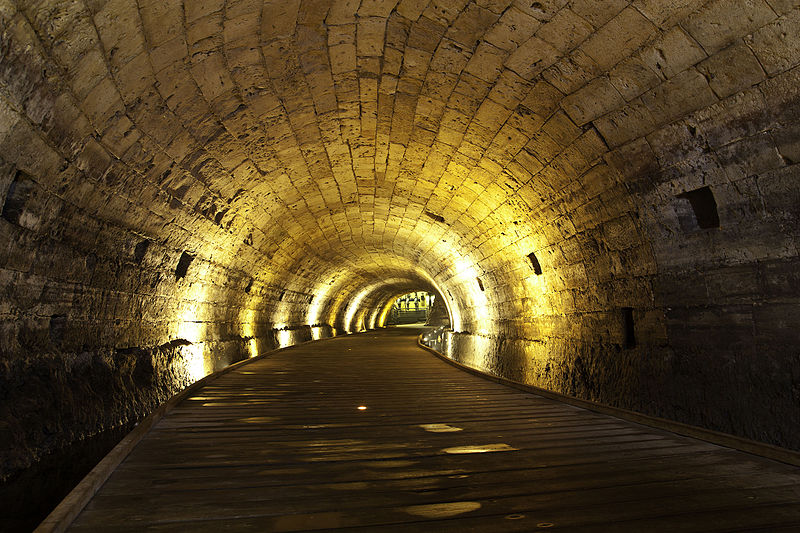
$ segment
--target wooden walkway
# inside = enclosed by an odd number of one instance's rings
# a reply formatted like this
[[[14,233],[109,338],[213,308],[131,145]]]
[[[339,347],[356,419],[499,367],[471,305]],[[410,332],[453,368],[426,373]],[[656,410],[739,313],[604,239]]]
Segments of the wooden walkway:
[[[162,419],[118,468],[70,528],[72,532],[180,532],[340,530],[388,532],[596,531],[645,532],[800,531],[800,472],[798,468],[605,416],[516,390],[462,372],[416,346],[416,330],[396,329],[345,337],[289,348],[224,375],[184,402]]]

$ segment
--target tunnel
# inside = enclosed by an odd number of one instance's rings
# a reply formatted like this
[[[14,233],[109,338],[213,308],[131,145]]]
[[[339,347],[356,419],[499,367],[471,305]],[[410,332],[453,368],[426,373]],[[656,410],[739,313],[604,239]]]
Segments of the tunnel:
[[[452,357],[493,375],[549,391],[793,450],[800,450],[800,217],[800,10],[793,0],[114,0],[0,0],[0,432],[3,451],[0,478],[8,478],[76,442],[140,419],[187,385],[228,365],[288,345],[380,328],[395,297],[426,290],[446,307],[448,349]]]

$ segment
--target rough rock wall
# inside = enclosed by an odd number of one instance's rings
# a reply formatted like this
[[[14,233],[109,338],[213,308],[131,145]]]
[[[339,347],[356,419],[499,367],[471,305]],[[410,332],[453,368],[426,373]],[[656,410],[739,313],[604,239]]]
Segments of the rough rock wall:
[[[552,92],[568,94],[528,146],[545,168],[518,191],[528,209],[545,214],[547,246],[520,239],[505,250],[480,239],[482,260],[477,271],[451,291],[468,309],[453,343],[465,350],[461,357],[487,370],[557,391],[793,448],[800,447],[800,360],[796,346],[800,320],[798,311],[798,142],[800,13],[792,3],[717,1],[704,4],[667,2],[633,3],[639,10],[625,14],[634,25],[608,23],[569,56],[543,72]],[[589,164],[592,145],[601,147],[602,159]],[[482,316],[498,316],[499,329],[487,326]],[[509,261],[511,253],[521,259],[530,251],[536,252],[528,265],[525,260]],[[518,232],[519,226],[505,222],[503,232]],[[665,31],[653,38],[652,23]],[[608,74],[595,78],[598,66]]]
[[[141,418],[161,402],[191,382],[230,363],[281,346],[332,335],[331,326],[300,327],[310,295],[268,287],[215,264],[96,217],[44,190],[33,176],[3,162],[0,204],[5,206],[0,219],[3,247],[0,257],[0,433],[2,437],[2,476],[28,464],[40,455],[92,434]],[[272,318],[277,307],[287,322],[276,324]]]
[[[86,32],[86,7],[76,2],[29,3],[19,12],[11,2],[0,2],[0,357],[0,480],[43,454],[94,433],[140,418],[182,387],[230,363],[281,346],[365,327],[374,316],[366,317],[366,310],[348,315],[351,286],[363,285],[363,275],[322,272],[303,257],[279,257],[263,234],[276,228],[285,234],[292,223],[285,218],[263,230],[238,221],[257,207],[232,203],[242,191],[231,190],[233,179],[214,183],[209,176],[222,168],[202,148],[214,131],[190,140],[166,133],[168,122],[139,98],[126,93],[124,107],[116,90],[94,74],[99,55],[88,49],[98,37]],[[200,147],[196,153],[186,148],[190,142]],[[323,284],[330,294],[315,289]]]
[[[800,9],[791,0],[436,1],[111,1],[0,0],[0,264],[4,419],[12,449],[22,458],[140,412],[192,378],[306,330],[305,336],[370,327],[393,296],[412,289],[437,291],[446,299],[454,328],[494,347],[492,368],[561,391],[793,447],[798,442],[797,261],[798,64],[800,60]],[[59,398],[71,398],[62,415],[41,415],[30,425],[19,413],[30,397],[39,413],[57,412]],[[66,422],[79,405],[91,405],[81,429]]]

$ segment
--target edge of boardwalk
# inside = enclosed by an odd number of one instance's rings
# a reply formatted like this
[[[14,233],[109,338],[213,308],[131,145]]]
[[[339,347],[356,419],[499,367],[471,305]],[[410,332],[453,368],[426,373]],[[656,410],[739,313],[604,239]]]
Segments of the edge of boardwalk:
[[[452,359],[422,342],[422,334],[417,337],[417,343],[420,348],[430,352],[447,363],[461,370],[485,379],[517,389],[571,405],[643,425],[694,438],[714,444],[796,466],[800,466],[800,452],[704,428],[590,401],[558,393],[527,384],[490,374]]]
[[[351,335],[341,335],[324,339],[307,341],[267,352],[232,364],[197,381],[172,397],[145,418],[102,459],[38,526],[34,533],[48,533],[63,532],[69,527],[114,471],[156,424],[181,402],[193,393],[222,376],[245,365],[273,355],[278,352],[309,343],[339,339]],[[644,425],[691,437],[796,466],[800,466],[800,453],[790,450],[706,429],[572,397],[486,373],[453,360],[423,343],[421,334],[417,339],[417,345],[451,365],[470,374],[526,392]],[[374,329],[359,333],[374,333]]]
[[[146,417],[129,433],[81,480],[39,525],[33,533],[61,533],[66,531],[110,476],[152,428],[182,401],[200,389],[226,374],[248,364],[273,355],[278,352],[313,342],[328,341],[362,333],[374,332],[374,329],[358,333],[341,335],[303,342],[269,351],[254,357],[233,363],[222,369],[208,375],[190,385],[167,400]]]

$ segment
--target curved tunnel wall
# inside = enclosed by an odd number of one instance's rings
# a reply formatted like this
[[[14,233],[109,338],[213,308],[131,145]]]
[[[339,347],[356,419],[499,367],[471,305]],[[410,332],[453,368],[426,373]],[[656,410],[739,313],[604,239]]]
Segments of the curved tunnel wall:
[[[797,262],[800,11],[786,0],[486,1],[238,1],[0,1],[0,329],[2,421],[11,456],[3,459],[4,473],[23,466],[38,454],[145,412],[178,388],[219,366],[288,342],[370,327],[382,305],[406,290],[435,290],[447,301],[456,336],[477,338],[491,353],[493,371],[546,388],[794,448],[800,447],[800,378]]]

